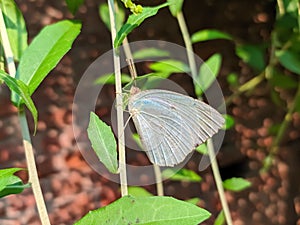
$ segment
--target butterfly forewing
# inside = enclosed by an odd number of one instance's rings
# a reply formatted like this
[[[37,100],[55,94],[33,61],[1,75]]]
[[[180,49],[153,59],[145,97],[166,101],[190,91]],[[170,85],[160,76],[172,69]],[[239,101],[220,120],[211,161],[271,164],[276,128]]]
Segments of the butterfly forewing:
[[[153,90],[143,91],[135,94],[130,97],[128,107],[131,114],[138,133],[139,133],[143,147],[152,163],[162,166],[172,166],[182,162],[191,151],[198,145],[202,143],[215,134],[222,126],[224,122],[223,118],[215,109],[204,103],[191,97],[174,92],[163,90],[157,90]]]

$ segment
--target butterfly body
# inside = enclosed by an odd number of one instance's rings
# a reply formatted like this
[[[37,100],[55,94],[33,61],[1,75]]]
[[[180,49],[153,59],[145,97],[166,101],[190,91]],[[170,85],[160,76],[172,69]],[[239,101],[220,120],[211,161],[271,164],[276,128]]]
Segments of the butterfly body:
[[[136,87],[129,99],[128,108],[138,133],[140,136],[143,147],[149,158],[152,163],[162,166],[173,166],[183,161],[189,153],[193,151],[196,146],[204,142],[215,134],[222,126],[224,122],[223,116],[210,106],[203,102],[194,98],[174,92],[156,89],[140,91]]]

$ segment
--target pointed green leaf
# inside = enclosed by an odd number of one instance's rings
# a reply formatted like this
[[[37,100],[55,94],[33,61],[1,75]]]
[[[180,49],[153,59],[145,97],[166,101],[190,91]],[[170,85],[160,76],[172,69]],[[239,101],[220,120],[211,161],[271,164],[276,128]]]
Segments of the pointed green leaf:
[[[248,64],[253,68],[259,71],[261,71],[266,67],[265,58],[265,50],[263,47],[256,45],[244,44],[246,45],[240,45],[236,47],[236,53],[244,62]]]
[[[17,5],[16,5],[14,0],[3,0],[0,2],[1,10],[2,10],[8,36],[15,60],[19,61],[24,51],[27,47],[27,34],[26,25],[22,14]]]
[[[206,60],[204,64],[201,65],[198,76],[196,79],[197,82],[195,86],[195,92],[198,97],[200,97],[212,84],[216,79],[221,67],[222,58],[220,54],[215,54],[210,57],[210,58]]]
[[[170,53],[167,51],[156,48],[144,48],[146,49],[142,49],[133,53],[133,58],[136,59],[146,59],[158,57],[165,57],[170,56]]]
[[[223,187],[228,190],[236,192],[241,191],[251,186],[251,182],[248,181],[242,178],[237,178],[236,177],[228,179],[223,182]]]
[[[150,65],[150,69],[154,70],[154,71],[167,74],[178,73],[188,73],[190,70],[189,66],[186,64],[180,61],[176,60],[171,60],[167,59],[169,60],[162,60],[158,62],[153,63]]]
[[[210,213],[203,209],[192,204],[169,197],[158,196],[142,197],[125,196],[105,207],[90,212],[74,224],[77,225],[96,225],[100,224],[113,225],[143,224],[160,225],[197,225],[210,217]]]
[[[197,197],[193,198],[185,200],[187,202],[192,204],[197,205],[201,199]]]
[[[162,176],[163,178],[172,180],[177,181],[183,181],[196,182],[200,182],[202,179],[198,174],[191,170],[185,169],[184,168],[177,171],[174,169],[169,168],[164,170],[163,169]]]
[[[224,115],[225,121],[225,129],[227,130],[233,127],[235,123],[235,121],[233,117],[227,114]]]
[[[144,7],[142,12],[139,14],[134,14],[130,15],[128,19],[118,32],[114,41],[114,46],[115,48],[119,47],[122,43],[124,39],[133,29],[137,27],[146,19],[157,14],[158,10],[164,7],[168,6],[168,3],[165,3],[155,7]]]
[[[138,197],[142,197],[153,196],[152,194],[145,189],[141,187],[133,186],[129,187],[128,188],[128,194],[132,196]]]
[[[117,173],[118,171],[117,149],[116,142],[115,138],[112,132],[111,128],[102,121],[99,118],[95,113],[91,112],[90,115],[90,119],[89,124],[87,130],[89,139],[90,139],[93,148],[97,155],[99,159],[106,167],[111,173]]]
[[[4,189],[0,190],[0,198],[4,197],[8,195],[21,193],[26,187],[30,187],[30,185],[24,185],[22,181],[19,177],[12,175],[7,183],[7,184]]]
[[[110,24],[109,9],[107,3],[106,3],[99,5],[99,15],[101,19],[108,29],[111,30]],[[124,8],[119,7],[118,10],[118,12],[116,14],[116,24],[117,30],[119,30],[123,24],[125,20],[125,13],[123,9]]]
[[[284,50],[279,50],[281,51],[276,51],[276,55],[278,58],[280,62],[284,67],[293,72],[299,75],[300,75],[300,58],[299,53],[293,52],[294,51]]]
[[[60,60],[66,53],[70,49],[73,42],[79,33],[81,28],[81,24],[75,21],[65,20],[52,25],[46,26],[35,38],[25,51],[20,60],[20,63],[17,69],[16,78],[21,80],[29,87],[29,91],[30,95],[34,92],[46,76],[57,64]],[[13,98],[13,102],[18,102],[18,99]]]
[[[69,10],[73,15],[76,14],[76,13],[81,5],[84,3],[84,0],[66,0],[66,3]]]
[[[204,143],[202,144],[198,146],[197,146],[195,150],[200,153],[204,155],[207,155],[208,153],[208,151],[206,143]]]
[[[223,209],[218,215],[215,221],[214,220],[214,225],[224,225],[225,223],[225,217]]]
[[[217,39],[222,39],[231,40],[233,39],[232,36],[224,32],[218,31],[220,30],[207,29],[206,30],[202,30],[195,33],[191,36],[191,39],[192,43],[202,42],[205,41]]]
[[[115,78],[114,74],[105,74],[96,79],[94,83],[97,84],[115,84]],[[124,84],[128,83],[132,81],[132,78],[127,74],[122,73],[121,76],[121,80],[122,84]]]
[[[21,81],[14,78],[5,73],[4,71],[0,70],[0,79],[1,81],[2,79],[12,92],[14,92],[19,96],[20,96],[22,100],[30,111],[34,119],[35,129],[37,125],[38,114],[37,110],[30,96],[29,90],[28,86]],[[19,107],[21,106],[17,105],[15,106]]]
[[[183,0],[168,0],[166,1],[170,4],[169,7],[170,11],[173,16],[176,17],[178,13],[182,11]]]
[[[17,176],[13,175],[15,173],[24,169],[20,168],[9,168],[7,169],[1,169],[0,172],[0,191],[2,191],[8,186],[17,181],[15,177]],[[1,192],[0,193],[1,196]]]

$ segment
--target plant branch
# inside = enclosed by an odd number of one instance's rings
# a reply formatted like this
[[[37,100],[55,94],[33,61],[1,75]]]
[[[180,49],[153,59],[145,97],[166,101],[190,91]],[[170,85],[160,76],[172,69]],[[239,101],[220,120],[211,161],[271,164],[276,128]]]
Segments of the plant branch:
[[[213,144],[212,139],[209,139],[207,142],[207,146],[211,164],[212,169],[216,184],[220,199],[223,209],[227,225],[233,225],[233,224],[230,212],[226,198],[223,186],[223,184],[219,169],[216,157],[215,158],[215,153]]]
[[[292,120],[292,115],[295,111],[296,106],[299,101],[300,103],[300,83],[299,81],[297,91],[292,103],[290,105],[288,111],[284,117],[284,119],[279,128],[279,130],[275,139],[272,144],[270,151],[270,155],[272,155],[272,156],[278,153],[279,145],[282,140],[284,136],[285,132],[289,125]]]
[[[161,172],[160,167],[154,164],[153,164],[155,176],[156,182],[157,195],[160,196],[164,196],[164,193],[162,180],[162,176]]]
[[[19,118],[22,132],[24,149],[25,149],[25,155],[28,169],[29,179],[29,183],[31,183],[32,188],[40,218],[43,225],[50,225],[50,221],[48,216],[46,207],[42,192],[39,181],[32,145],[25,112],[23,107],[19,109]],[[1,8],[0,9],[0,29],[1,37],[8,69],[10,76],[15,77],[16,72],[16,68],[14,63],[14,59],[9,40],[7,33],[5,24]]]
[[[208,139],[207,144],[207,146],[211,163],[213,173],[220,198],[221,202],[224,212],[226,221],[228,225],[233,225],[232,220],[228,204],[226,200],[225,194],[224,192],[223,185],[218,166],[217,162],[215,158],[215,153],[212,139]],[[186,50],[187,48],[187,53],[188,59],[192,75],[194,81],[197,76],[197,71],[196,64],[195,62],[193,49],[190,37],[186,24],[182,11],[181,11],[177,14],[177,18],[180,28],[185,44]]]
[[[128,195],[127,179],[126,164],[125,140],[123,131],[124,129],[123,106],[122,91],[121,78],[120,57],[117,51],[114,47],[114,42],[116,35],[116,22],[115,14],[116,16],[116,11],[114,3],[114,0],[108,0],[109,14],[110,18],[111,34],[113,50],[114,71],[115,77],[116,98],[117,116],[118,141],[119,161],[120,182],[121,184],[121,195],[123,196]]]
[[[265,79],[265,71],[263,71],[263,72],[251,79],[239,87],[235,93],[234,93],[226,99],[225,103],[227,106],[230,105],[234,98],[235,98],[241,94],[247,91],[253,90],[255,87]]]

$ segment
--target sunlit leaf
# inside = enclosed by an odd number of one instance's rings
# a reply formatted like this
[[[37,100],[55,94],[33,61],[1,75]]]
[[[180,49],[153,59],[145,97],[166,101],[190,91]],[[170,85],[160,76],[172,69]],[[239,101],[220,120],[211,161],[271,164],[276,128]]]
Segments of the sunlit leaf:
[[[1,81],[2,79],[12,92],[14,92],[20,97],[31,113],[33,117],[35,126],[36,129],[37,124],[38,114],[37,110],[30,96],[29,90],[28,86],[21,81],[14,78],[5,73],[4,71],[0,70],[0,79]],[[15,106],[19,107],[21,106],[17,105]]]
[[[2,0],[0,3],[1,9],[3,13],[3,17],[5,22],[6,28],[6,30],[8,34],[9,40],[13,53],[15,60],[19,61],[24,51],[27,47],[27,34],[26,25],[22,14],[17,5],[16,5],[14,0]]]
[[[162,175],[164,178],[176,181],[183,181],[196,182],[200,182],[202,179],[197,173],[191,170],[185,169],[184,168],[177,171],[174,169],[169,168],[164,170],[163,169]]]
[[[167,51],[156,48],[144,48],[146,49],[142,49],[133,53],[133,58],[136,59],[149,59],[159,57],[163,57],[170,56],[170,53]]]
[[[141,187],[133,186],[129,187],[128,188],[128,194],[136,197],[142,197],[153,196],[152,194],[145,189]]]
[[[0,172],[0,198],[1,198],[10,194],[16,194],[22,192],[24,188],[24,186],[21,179],[13,174],[24,169],[20,168],[10,168],[6,169],[1,169]]]
[[[53,68],[57,65],[60,60],[67,52],[70,49],[73,42],[79,33],[82,25],[78,22],[74,21],[65,20],[52,25],[47,26],[39,33],[28,47],[24,52],[20,60],[20,63],[17,69],[16,78],[24,82],[29,87],[29,91],[30,95],[33,93],[43,80]],[[13,102],[19,103],[19,100],[13,95]]]
[[[118,32],[116,37],[114,41],[114,46],[115,48],[119,47],[122,43],[124,39],[133,29],[137,27],[146,19],[157,14],[158,10],[164,7],[168,6],[168,3],[165,3],[158,6],[152,7],[144,7],[142,13],[138,14],[134,14],[130,15],[128,19]]]
[[[202,42],[205,41],[217,39],[223,39],[232,40],[233,38],[228,34],[224,32],[218,31],[220,30],[207,29],[206,30],[202,30],[195,33],[191,36],[191,39],[192,43]]]
[[[223,187],[228,190],[236,192],[241,191],[251,186],[251,182],[248,181],[242,178],[237,178],[236,177],[228,179],[223,182]]]
[[[224,115],[225,121],[225,128],[226,130],[232,128],[234,126],[235,122],[234,118],[228,114],[226,114]]]
[[[111,128],[102,121],[99,118],[95,113],[91,112],[90,115],[90,119],[89,124],[87,130],[89,139],[91,142],[94,150],[99,159],[106,167],[111,173],[117,173],[118,171],[117,149],[116,142],[115,138],[112,132]]]
[[[74,225],[97,225],[101,224],[112,225],[144,224],[159,225],[197,225],[210,217],[210,213],[203,209],[192,204],[169,197],[160,196],[140,197],[125,196],[107,206],[90,212],[77,222]]]
[[[216,79],[216,77],[218,74],[220,70],[221,66],[222,58],[220,54],[214,54],[201,65],[198,76],[196,77],[195,90],[196,95],[199,97],[209,88]]]
[[[115,84],[115,78],[114,74],[105,74],[96,79],[94,83],[97,84]],[[122,84],[124,84],[128,83],[132,81],[132,78],[127,74],[122,73],[121,76],[121,80]]]
[[[208,151],[206,143],[204,143],[202,144],[198,146],[197,146],[195,150],[200,153],[204,155],[207,155],[208,153]]]
[[[224,225],[225,223],[225,216],[223,210],[218,214],[218,215],[214,222],[214,225]]]

